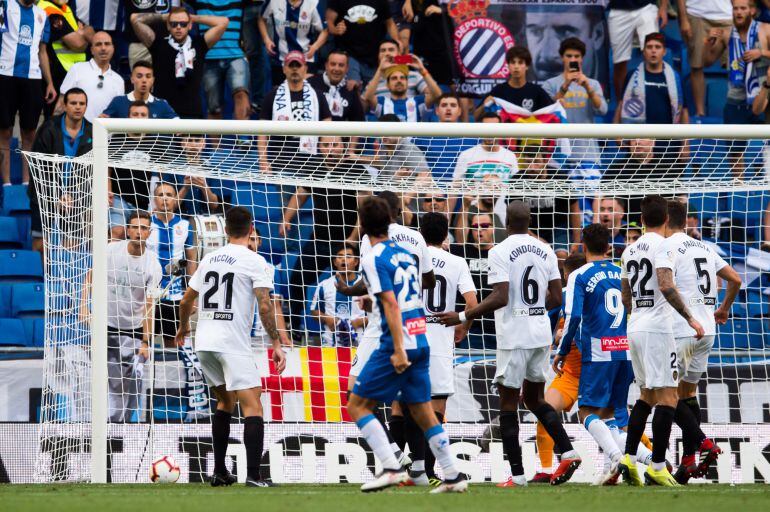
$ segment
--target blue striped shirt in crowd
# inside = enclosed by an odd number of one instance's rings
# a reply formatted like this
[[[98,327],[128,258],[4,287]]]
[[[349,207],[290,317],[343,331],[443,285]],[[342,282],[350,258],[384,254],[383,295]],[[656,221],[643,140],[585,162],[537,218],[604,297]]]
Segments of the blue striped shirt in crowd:
[[[200,0],[195,2],[198,15],[205,15],[222,16],[226,17],[230,20],[227,28],[221,39],[210,48],[206,55],[206,60],[214,60],[225,59],[230,60],[244,57],[244,53],[241,48],[240,41],[242,27],[243,11],[243,0]],[[201,33],[203,34],[209,28],[205,25],[201,25]]]
[[[27,7],[22,5],[16,0],[4,0],[0,2],[0,7],[4,13],[4,22],[0,27],[0,75],[28,79],[41,79],[42,75],[39,58],[39,43],[48,43],[50,35],[50,25],[45,11],[36,5]]]

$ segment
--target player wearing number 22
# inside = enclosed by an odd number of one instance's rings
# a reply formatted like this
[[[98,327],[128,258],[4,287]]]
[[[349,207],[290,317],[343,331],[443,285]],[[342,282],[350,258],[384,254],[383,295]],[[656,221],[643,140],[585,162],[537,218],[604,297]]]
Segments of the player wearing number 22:
[[[366,493],[406,482],[408,475],[398,462],[383,427],[372,413],[378,402],[391,403],[400,393],[400,401],[407,405],[413,418],[422,430],[444,473],[444,482],[431,492],[463,492],[467,487],[467,480],[455,469],[449,449],[449,438],[437,420],[431,405],[431,392],[429,372],[430,349],[426,337],[426,321],[422,303],[420,274],[414,256],[387,237],[391,218],[388,204],[381,198],[371,197],[364,200],[359,209],[359,223],[373,249],[361,261],[366,288],[374,299],[369,324],[379,331],[379,346],[371,355],[357,378],[348,402],[348,411],[371,448],[382,464],[383,470],[373,481],[365,483],[361,488]]]
[[[616,482],[623,448],[617,445],[620,437],[616,427],[613,435],[615,409],[627,407],[628,391],[634,376],[628,354],[628,341],[626,333],[626,314],[621,295],[620,267],[613,264],[606,256],[610,249],[609,242],[611,235],[608,229],[600,224],[592,224],[583,229],[583,247],[588,262],[568,276],[566,295],[564,335],[553,363],[555,372],[561,373],[560,363],[568,355],[574,339],[581,353],[581,369],[578,392],[579,418],[585,427],[611,461],[610,470],[600,479],[602,484]]]

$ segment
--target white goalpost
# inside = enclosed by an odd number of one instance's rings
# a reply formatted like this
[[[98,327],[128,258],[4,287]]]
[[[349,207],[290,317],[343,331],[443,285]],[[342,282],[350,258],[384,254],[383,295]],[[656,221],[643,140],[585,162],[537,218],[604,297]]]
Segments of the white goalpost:
[[[266,472],[276,481],[354,482],[370,478],[375,460],[346,418],[344,392],[363,313],[330,292],[323,280],[350,271],[335,259],[339,251],[356,242],[355,204],[358,197],[391,189],[402,199],[401,222],[417,229],[424,214],[435,210],[451,216],[449,250],[467,259],[475,279],[485,287],[485,248],[503,237],[505,203],[520,198],[532,205],[534,233],[560,251],[562,259],[578,246],[581,226],[600,221],[611,227],[615,251],[640,232],[638,204],[646,193],[687,200],[692,220],[691,232],[709,243],[740,271],[745,284],[728,324],[722,327],[700,391],[705,429],[728,453],[711,480],[737,483],[770,478],[770,465],[760,452],[770,441],[770,295],[770,245],[764,247],[770,183],[769,127],[762,125],[641,125],[382,123],[97,119],[93,128],[93,153],[77,159],[26,153],[40,202],[46,248],[46,335],[44,380],[35,474],[19,477],[31,481],[79,480],[97,483],[134,481],[156,456],[173,454],[182,468],[182,481],[203,481],[211,471],[210,396],[195,370],[194,351],[185,356],[167,342],[155,323],[150,369],[137,376],[124,348],[109,346],[111,303],[119,293],[109,288],[127,278],[108,266],[108,246],[121,236],[120,222],[133,209],[152,210],[151,242],[167,277],[166,265],[184,260],[186,265],[225,242],[221,216],[230,205],[250,207],[260,232],[262,253],[276,268],[276,315],[283,315],[283,341],[293,341],[286,375],[278,376],[270,369],[269,352],[257,326],[252,337],[264,387]],[[455,393],[447,405],[447,429],[464,470],[476,480],[502,480],[506,465],[495,432],[496,394],[489,381],[494,371],[494,333],[490,321],[480,321],[454,350]],[[138,386],[124,421],[114,421],[110,395],[121,386]],[[571,158],[575,140],[594,139],[602,153],[589,161]],[[596,458],[598,451],[578,424],[567,428],[587,458]],[[165,218],[158,186],[169,183],[176,201]],[[529,441],[524,447],[528,473],[541,463]],[[229,452],[234,469],[245,463],[241,446],[232,442]],[[522,412],[522,438],[534,439],[534,422]],[[82,378],[74,385],[73,347],[81,356]],[[670,457],[678,459],[681,449],[674,431]],[[235,415],[231,439],[240,439],[240,424]],[[173,306],[170,284],[161,299]],[[590,464],[581,478],[590,481]],[[629,403],[639,394],[632,387]],[[141,453],[148,440],[151,453]]]

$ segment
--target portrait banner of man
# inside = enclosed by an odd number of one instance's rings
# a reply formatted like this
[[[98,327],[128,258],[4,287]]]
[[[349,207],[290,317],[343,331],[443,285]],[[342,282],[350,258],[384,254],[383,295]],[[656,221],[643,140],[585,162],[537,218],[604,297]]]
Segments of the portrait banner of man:
[[[574,0],[567,5],[561,0],[450,0],[445,3],[451,31],[446,33],[447,44],[453,48],[453,72],[456,89],[460,94],[485,97],[495,85],[508,79],[508,71],[505,60],[505,51],[514,46],[526,46],[532,54],[531,79],[539,84],[563,72],[563,62],[558,50],[561,41],[570,37],[577,37],[587,45],[582,72],[588,77],[598,80],[606,90],[609,84],[609,42],[605,16],[606,0]]]

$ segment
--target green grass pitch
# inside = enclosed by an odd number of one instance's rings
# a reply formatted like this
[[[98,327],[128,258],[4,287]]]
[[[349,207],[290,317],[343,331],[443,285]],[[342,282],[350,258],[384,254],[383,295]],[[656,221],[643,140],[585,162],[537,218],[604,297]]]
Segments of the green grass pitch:
[[[290,512],[306,511],[319,512],[497,512],[545,512],[555,510],[566,512],[631,512],[635,511],[652,512],[714,512],[718,511],[745,512],[770,510],[770,485],[696,485],[679,489],[618,487],[600,488],[585,485],[533,486],[526,488],[500,489],[490,484],[473,485],[467,494],[429,495],[424,488],[392,489],[380,493],[363,495],[356,485],[286,485],[269,489],[254,489],[238,485],[228,488],[213,488],[202,484],[147,485],[105,485],[68,484],[62,485],[0,485],[0,511],[82,512],[86,511],[121,512],[204,512],[267,511]]]

